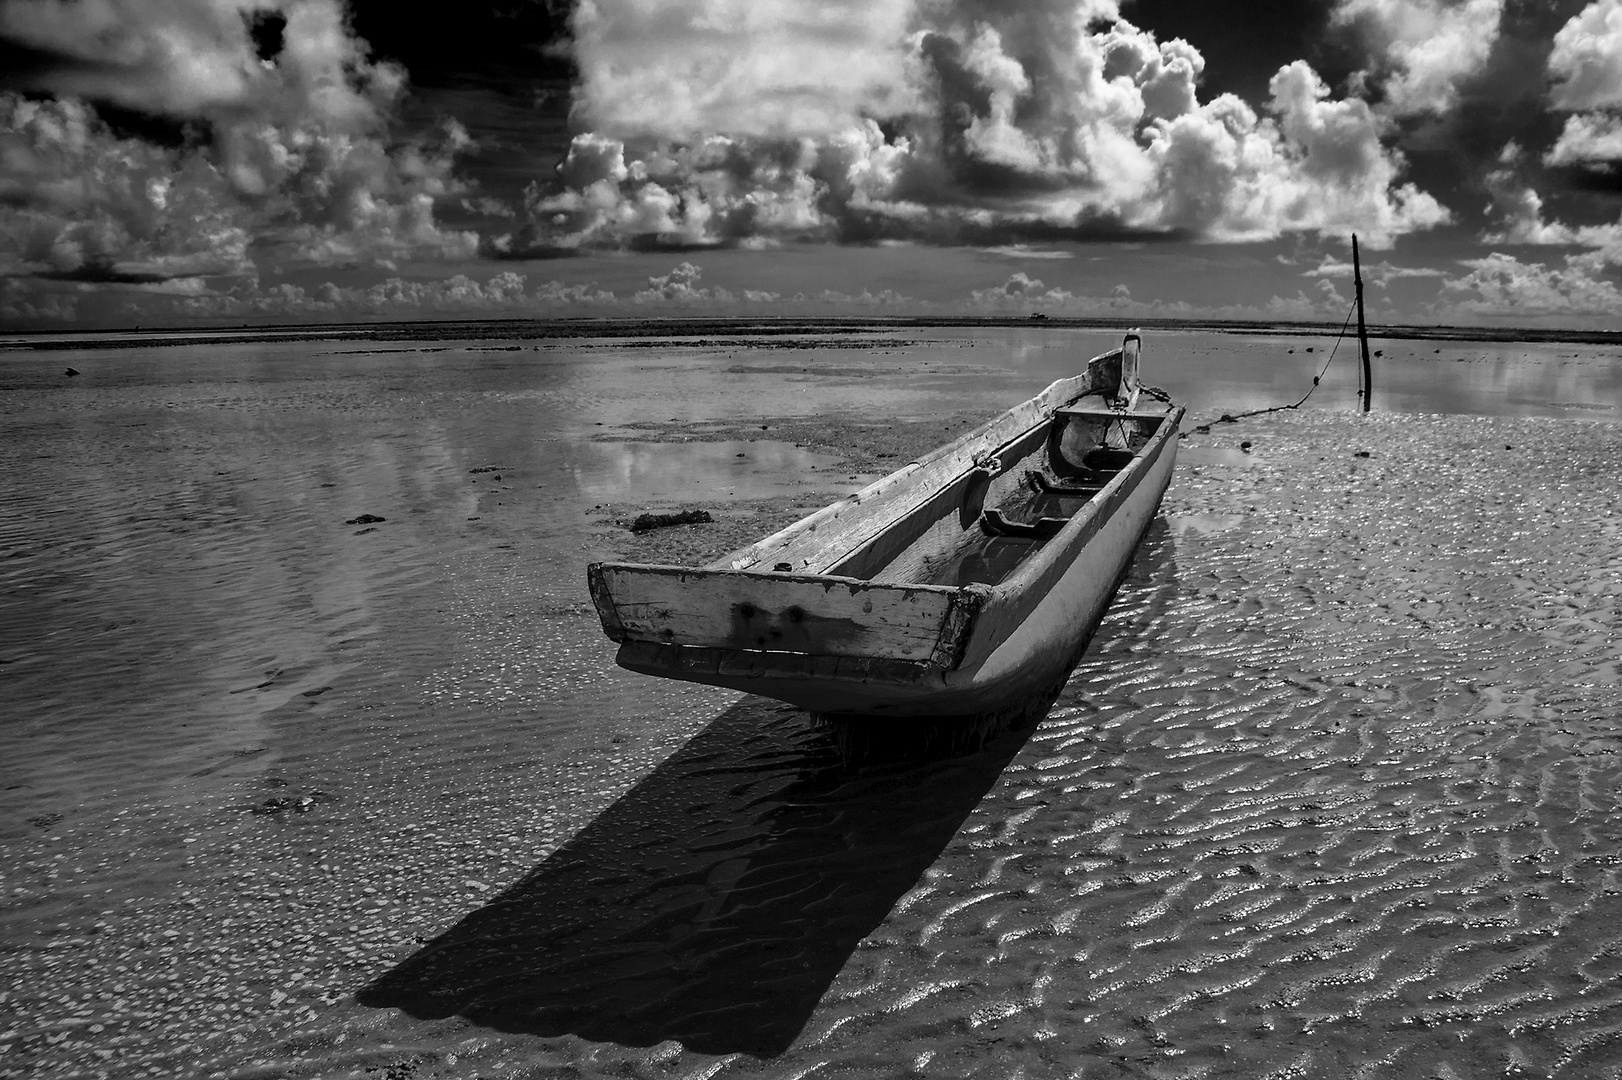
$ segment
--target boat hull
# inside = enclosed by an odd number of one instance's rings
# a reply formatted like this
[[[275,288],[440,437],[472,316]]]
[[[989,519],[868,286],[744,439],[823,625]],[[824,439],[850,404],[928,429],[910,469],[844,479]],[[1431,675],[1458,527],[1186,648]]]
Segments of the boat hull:
[[[1158,508],[1174,469],[1182,407],[1137,407],[1137,336],[1131,333],[1119,349],[1092,359],[1087,369],[846,498],[704,568],[604,563],[587,568],[592,595],[608,635],[620,644],[617,662],[631,671],[763,694],[823,715],[884,718],[1017,716],[1057,693],[1097,628]]]
[[[907,660],[859,662],[852,658],[821,658],[735,648],[627,641],[621,645],[616,662],[632,671],[726,687],[781,700],[816,713],[876,717],[973,717],[1020,711],[1029,702],[1054,692],[1073,668],[1104,615],[1160,505],[1175,467],[1176,439],[1170,436],[1113,505],[1103,504],[1073,539],[1074,554],[1057,558],[1054,581],[1035,591],[1034,604],[1025,610],[997,611],[996,596],[974,615],[975,626],[962,646],[968,660],[954,670],[931,669]],[[999,619],[1015,624],[1002,633]]]

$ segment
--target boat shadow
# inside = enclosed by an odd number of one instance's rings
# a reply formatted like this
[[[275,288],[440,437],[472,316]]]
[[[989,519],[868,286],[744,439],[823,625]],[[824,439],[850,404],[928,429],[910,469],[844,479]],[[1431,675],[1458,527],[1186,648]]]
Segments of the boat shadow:
[[[635,1047],[676,1040],[697,1053],[775,1056],[789,1047],[852,952],[932,864],[1028,737],[1035,723],[1020,721],[909,747],[907,733],[853,747],[847,733],[776,702],[748,697],[726,711],[525,877],[361,990],[356,999],[367,1007],[395,1007],[423,1020],[457,1015],[493,1029],[544,1036],[572,1035]]]

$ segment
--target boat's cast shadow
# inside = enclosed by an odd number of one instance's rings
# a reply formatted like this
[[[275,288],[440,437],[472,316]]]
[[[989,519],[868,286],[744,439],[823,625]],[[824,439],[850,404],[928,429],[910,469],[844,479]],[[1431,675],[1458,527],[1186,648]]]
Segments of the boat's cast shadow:
[[[789,1047],[859,941],[877,926],[944,848],[1031,732],[1030,722],[1012,722],[909,748],[907,736],[856,741],[798,711],[758,698],[746,698],[713,722],[515,885],[359,991],[362,1005],[400,1008],[419,1018],[461,1017],[500,1030],[550,1036],[569,1034],[638,1047],[673,1039],[698,1052],[776,1055]]]

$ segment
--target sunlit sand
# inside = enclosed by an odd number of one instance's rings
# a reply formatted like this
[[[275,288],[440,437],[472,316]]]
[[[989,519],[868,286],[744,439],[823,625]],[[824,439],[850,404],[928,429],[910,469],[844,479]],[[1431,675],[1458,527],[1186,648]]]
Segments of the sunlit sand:
[[[1596,344],[1376,340],[1374,413],[1362,417],[1347,345],[1305,409],[1223,424],[1219,415],[1298,399],[1334,344],[1322,335],[1148,333],[1144,374],[1192,405],[1176,477],[1112,612],[1047,720],[965,755],[853,761],[805,716],[772,702],[619,672],[585,590],[584,565],[598,558],[695,561],[765,534],[1015,402],[1116,341],[1113,330],[910,327],[837,340],[464,340],[389,344],[295,341],[6,354],[0,360],[0,790],[5,949],[0,951],[0,1076],[767,1076],[1109,1072],[1213,1076],[1599,1073],[1613,1061],[1622,914],[1617,606],[1622,589],[1622,518],[1614,506],[1622,357]],[[634,535],[622,526],[637,513],[702,507],[716,521]]]

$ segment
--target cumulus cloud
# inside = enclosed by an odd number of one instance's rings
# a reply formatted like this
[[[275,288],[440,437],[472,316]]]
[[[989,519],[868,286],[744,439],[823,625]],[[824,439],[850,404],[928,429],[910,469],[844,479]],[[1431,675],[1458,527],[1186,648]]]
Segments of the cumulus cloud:
[[[1490,243],[1548,246],[1570,246],[1590,249],[1577,256],[1582,265],[1596,268],[1608,265],[1622,266],[1622,219],[1606,224],[1575,226],[1545,219],[1542,212],[1543,200],[1534,189],[1496,173],[1489,185],[1494,195],[1494,206],[1500,216],[1500,227],[1490,231],[1482,238]]]
[[[580,0],[572,21],[580,83],[577,93],[577,112],[584,125],[615,138],[652,137],[693,140],[721,131],[737,137],[791,138],[836,135],[860,115],[900,112],[911,106],[909,32],[915,4],[910,0],[827,0],[812,5],[795,0],[721,0],[676,4],[645,0]]]
[[[1622,114],[1589,113],[1569,116],[1557,141],[1546,154],[1543,159],[1546,164],[1557,166],[1591,166],[1605,163],[1622,162]]]
[[[1567,118],[1560,137],[1543,158],[1547,165],[1614,171],[1622,161],[1622,0],[1595,0],[1557,31],[1547,65],[1552,84],[1551,101],[1555,108],[1574,113]]]
[[[779,310],[785,307],[800,309],[833,306],[845,311],[854,308],[918,307],[921,303],[891,290],[882,290],[876,293],[866,290],[857,295],[828,289],[814,294],[797,293],[787,296],[773,291],[749,289],[729,290],[723,287],[702,285],[703,268],[685,260],[667,274],[649,276],[647,287],[632,294],[631,301],[637,305],[658,304],[696,305],[742,309],[755,304],[768,304]]]
[[[47,80],[51,89],[62,95],[105,100],[151,114],[188,117],[218,116],[233,112],[284,119],[314,114],[337,126],[358,130],[374,123],[402,88],[406,74],[395,65],[369,63],[364,45],[350,34],[342,6],[335,0],[117,0],[9,0],[0,7],[0,34],[59,58]],[[282,23],[282,46],[273,58],[261,59],[250,31],[255,17],[276,16]]]
[[[1514,167],[1520,158],[1520,149],[1512,143],[1506,147],[1501,159],[1505,166],[1488,173],[1485,179],[1490,198],[1490,209],[1498,225],[1482,236],[1487,243],[1542,245],[1575,243],[1574,230],[1562,224],[1545,220],[1543,212],[1544,201],[1537,191],[1522,179]]]
[[[343,286],[330,281],[312,288],[284,281],[267,285],[250,273],[216,290],[197,278],[121,287],[128,297],[121,314],[127,320],[180,319],[207,322],[340,320],[361,317],[425,319],[491,316],[535,316],[564,313],[621,314],[658,307],[675,311],[726,308],[742,311],[768,304],[772,312],[920,311],[930,306],[889,289],[854,293],[832,290],[786,295],[771,291],[704,285],[702,267],[683,260],[666,273],[649,276],[647,287],[622,296],[591,282],[547,280],[530,288],[525,274],[503,271],[482,281],[461,273],[442,279],[391,277],[370,285]],[[13,325],[40,325],[74,319],[76,296],[61,290],[73,287],[46,280],[0,279],[0,316]]]
[[[256,277],[246,277],[227,289],[176,300],[166,309],[170,313],[203,320],[345,318],[370,315],[406,318],[450,317],[501,314],[533,314],[558,308],[599,306],[614,303],[615,294],[589,283],[546,282],[529,291],[524,274],[505,270],[481,282],[462,273],[438,280],[405,279],[397,275],[368,286],[341,286],[329,281],[312,289],[286,282],[263,286]]]
[[[715,245],[901,239],[994,246],[1048,239],[1154,234],[1228,240],[1266,239],[1293,232],[1341,234],[1354,228],[1376,247],[1449,218],[1434,198],[1399,180],[1405,162],[1383,139],[1382,121],[1361,100],[1335,98],[1303,61],[1280,70],[1261,114],[1230,94],[1200,102],[1203,56],[1184,40],[1163,41],[1121,19],[1117,0],[1044,0],[1014,5],[861,5],[862,17],[844,21],[843,5],[768,17],[728,0],[669,7],[632,0],[592,0],[575,18],[582,77],[578,115],[591,129],[576,136],[554,182],[530,188],[523,227],[491,245],[510,254],[616,246],[699,248]],[[783,61],[783,42],[804,38],[804,57]]]
[[[29,101],[11,93],[0,97],[0,275],[29,274],[86,280],[137,281],[203,274],[237,274],[247,266],[250,239],[235,200],[217,168],[198,156],[112,135],[87,106],[75,101]]]
[[[1567,257],[1564,266],[1550,266],[1543,263],[1526,263],[1508,254],[1494,253],[1484,258],[1462,262],[1470,273],[1443,281],[1441,305],[1475,315],[1523,319],[1529,316],[1581,316],[1613,319],[1622,307],[1622,290],[1602,274],[1596,260],[1585,256]]]
[[[474,235],[444,230],[434,220],[435,203],[463,191],[453,173],[454,158],[470,146],[466,132],[452,122],[428,140],[400,143],[389,127],[405,85],[403,69],[369,59],[366,46],[350,32],[341,0],[92,0],[5,0],[0,3],[0,34],[50,59],[10,81],[57,96],[53,102],[0,95],[0,153],[5,155],[6,196],[0,222],[14,261],[94,274],[107,265],[135,264],[152,273],[175,272],[188,258],[203,273],[243,272],[252,257],[249,241],[313,263],[382,262],[415,255],[470,256],[477,246]],[[118,136],[99,121],[86,99],[193,125],[189,143],[173,149]],[[252,27],[266,19],[276,20],[276,49],[263,57]]]
[[[57,292],[49,292],[36,288],[29,288],[27,284],[16,279],[0,279],[0,323],[11,326],[71,323],[78,318],[78,296]]]
[[[1482,237],[1487,243],[1554,246],[1573,246],[1591,249],[1574,257],[1576,267],[1594,270],[1610,265],[1622,267],[1622,217],[1611,223],[1575,226],[1544,218],[1544,198],[1519,174],[1523,156],[1518,146],[1511,142],[1500,156],[1501,167],[1488,174],[1485,180],[1491,199],[1490,210],[1498,224]]]
[[[1038,248],[1025,244],[1007,244],[980,249],[985,253],[1011,259],[1021,259],[1049,261],[1074,259],[1074,253],[1067,250]]]
[[[1481,72],[1499,35],[1505,0],[1340,0],[1331,16],[1335,23],[1359,27],[1379,61],[1374,69],[1362,73],[1363,79],[1378,81],[1384,95],[1384,109],[1397,116],[1445,113],[1457,104],[1460,84]]]
[[[1444,271],[1436,268],[1399,266],[1387,261],[1362,265],[1361,270],[1364,280],[1375,286],[1384,288],[1391,280],[1435,278],[1446,276]],[[1353,262],[1327,258],[1316,267],[1303,272],[1303,276],[1352,280],[1355,268]]]
[[[1004,311],[1021,310],[1030,307],[1066,307],[1078,302],[1078,296],[1060,288],[1050,288],[1041,280],[1022,271],[1011,274],[1002,285],[972,291],[971,300],[974,306]],[[1130,292],[1123,286],[1118,286],[1121,301],[1130,301]]]
[[[1570,20],[1556,34],[1547,66],[1554,81],[1551,100],[1557,108],[1569,111],[1622,108],[1622,0],[1595,0]]]
[[[1330,280],[1318,281],[1311,296],[1301,290],[1293,297],[1274,296],[1262,304],[1203,306],[1181,301],[1137,300],[1125,284],[1117,284],[1106,297],[1078,294],[1056,286],[1052,287],[1024,272],[1014,272],[1000,285],[970,291],[969,303],[973,309],[1004,315],[1028,312],[1079,317],[1275,320],[1300,321],[1340,318],[1346,313],[1349,302]]]
[[[670,302],[687,303],[717,301],[724,302],[733,302],[737,298],[725,289],[703,287],[699,284],[703,269],[685,260],[666,275],[650,276],[648,288],[639,291],[633,296],[634,301],[641,303],[658,302]]]

